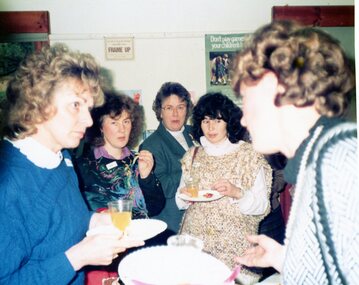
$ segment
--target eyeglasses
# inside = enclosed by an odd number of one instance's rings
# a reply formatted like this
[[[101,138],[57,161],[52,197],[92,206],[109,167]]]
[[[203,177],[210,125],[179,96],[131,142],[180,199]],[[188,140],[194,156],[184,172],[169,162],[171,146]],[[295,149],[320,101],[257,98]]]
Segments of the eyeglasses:
[[[168,105],[161,108],[163,110],[168,113],[172,113],[175,109],[176,110],[181,113],[186,111],[186,105],[184,104],[180,104],[182,105],[174,106]]]

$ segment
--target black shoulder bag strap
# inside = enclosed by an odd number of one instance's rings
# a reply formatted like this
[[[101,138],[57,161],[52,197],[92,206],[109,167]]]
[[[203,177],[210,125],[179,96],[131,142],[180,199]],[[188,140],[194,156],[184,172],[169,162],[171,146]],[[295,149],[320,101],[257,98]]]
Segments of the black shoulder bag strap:
[[[191,162],[191,169],[192,171],[192,166],[194,162],[196,156],[198,152],[199,148],[200,147],[196,146],[194,148],[192,157]],[[185,212],[183,216],[179,231],[179,233],[181,233],[183,228],[183,224],[184,224],[186,218],[186,214],[187,210],[185,210]]]

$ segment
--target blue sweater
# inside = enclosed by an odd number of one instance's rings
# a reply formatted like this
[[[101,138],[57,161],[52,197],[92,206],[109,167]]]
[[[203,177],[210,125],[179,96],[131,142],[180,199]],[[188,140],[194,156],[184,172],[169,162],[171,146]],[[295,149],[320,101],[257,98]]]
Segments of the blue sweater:
[[[59,166],[54,169],[40,168],[27,159],[20,151],[7,141],[1,141],[0,146],[0,223],[1,227],[0,234],[0,284],[84,284],[84,272],[75,272],[64,252],[84,238],[89,222],[91,214],[88,210],[78,189],[77,179],[67,152],[63,152],[64,158]]]

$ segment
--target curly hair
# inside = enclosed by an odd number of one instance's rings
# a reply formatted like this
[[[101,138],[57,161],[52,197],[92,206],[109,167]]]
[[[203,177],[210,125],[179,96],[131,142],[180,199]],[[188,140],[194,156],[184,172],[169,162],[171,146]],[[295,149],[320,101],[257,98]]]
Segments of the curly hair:
[[[236,105],[226,96],[221,93],[208,93],[202,96],[194,107],[191,119],[192,121],[192,134],[194,139],[198,142],[200,142],[200,137],[204,135],[201,127],[201,123],[203,119],[207,116],[211,119],[221,119],[227,123],[227,134],[229,139],[232,143],[236,143],[244,138],[246,130],[240,123],[242,116],[242,112],[240,108]]]
[[[162,120],[161,116],[162,104],[164,100],[168,97],[172,95],[176,95],[177,96],[186,103],[186,121],[188,118],[193,108],[193,104],[191,100],[190,94],[185,87],[180,84],[181,83],[173,82],[167,82],[162,85],[157,94],[152,106],[152,109],[155,113],[158,121]]]
[[[234,90],[239,96],[240,90],[240,84],[253,85],[268,71],[273,72],[277,77],[280,84],[284,86],[285,90],[284,94],[277,94],[276,101],[277,106],[292,104],[297,107],[302,107],[314,105],[319,114],[329,117],[343,116],[350,101],[349,91],[354,87],[354,77],[349,63],[338,41],[323,31],[313,28],[300,26],[293,22],[285,21],[276,21],[259,29],[250,40],[243,51],[239,52],[236,59],[234,77],[232,81]]]
[[[103,94],[100,84],[100,68],[91,55],[71,51],[64,45],[58,44],[51,47],[47,46],[40,51],[35,52],[29,55],[20,65],[15,73],[13,78],[9,81],[6,92],[6,98],[3,109],[5,120],[4,135],[11,139],[20,139],[33,134],[37,131],[36,125],[44,122],[50,119],[54,114],[54,110],[48,107],[52,106],[54,91],[65,82],[72,79],[76,80],[88,87],[93,94],[95,105],[102,104],[103,100]]]
[[[115,91],[104,91],[105,97],[105,103],[101,106],[92,109],[91,114],[93,121],[93,125],[87,130],[86,135],[86,139],[94,146],[101,146],[105,144],[102,132],[101,132],[103,123],[105,116],[110,116],[111,118],[115,118],[121,115],[125,111],[129,114],[132,126],[129,138],[127,145],[130,148],[137,146],[141,136],[144,129],[144,112],[142,106],[135,103],[133,99],[126,95],[119,93]]]

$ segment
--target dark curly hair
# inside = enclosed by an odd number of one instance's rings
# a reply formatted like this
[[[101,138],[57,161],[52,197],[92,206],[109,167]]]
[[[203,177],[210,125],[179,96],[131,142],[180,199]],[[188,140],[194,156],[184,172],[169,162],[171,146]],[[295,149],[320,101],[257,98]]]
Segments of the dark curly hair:
[[[101,131],[103,122],[105,116],[109,116],[112,118],[114,118],[121,115],[124,110],[130,115],[132,126],[131,131],[127,145],[130,149],[131,148],[135,147],[139,142],[141,136],[144,129],[144,112],[142,106],[135,103],[133,99],[126,95],[124,95],[114,91],[104,91],[105,98],[105,102],[102,106],[95,108],[91,111],[91,115],[93,120],[93,125],[88,129],[86,133],[86,137],[87,141],[91,144],[95,146],[101,146],[105,144],[104,139]]]
[[[293,22],[285,21],[276,21],[259,29],[247,44],[246,48],[237,55],[235,66],[234,78],[232,79],[234,91],[240,95],[240,85],[243,81],[246,85],[254,85],[266,72],[270,71],[277,75],[279,83],[285,87],[285,93],[276,95],[276,106],[291,104],[297,107],[315,106],[319,114],[329,117],[343,116],[350,101],[349,91],[354,87],[354,78],[349,61],[346,57],[338,41],[323,31],[309,27],[302,27]]]
[[[196,141],[200,142],[200,137],[204,135],[201,127],[201,123],[203,119],[207,116],[212,119],[221,119],[227,123],[227,132],[229,140],[233,143],[237,143],[239,140],[243,140],[246,130],[240,123],[242,116],[242,112],[240,108],[236,105],[226,96],[221,93],[208,93],[202,96],[194,107],[191,119],[192,119],[192,133],[193,137]]]
[[[193,106],[190,95],[186,88],[179,83],[175,82],[167,82],[163,84],[159,90],[153,103],[152,109],[155,113],[158,121],[161,121],[161,111],[163,101],[168,97],[172,95],[176,95],[177,96],[186,103],[187,110],[186,115],[186,121],[188,118],[192,110]]]

